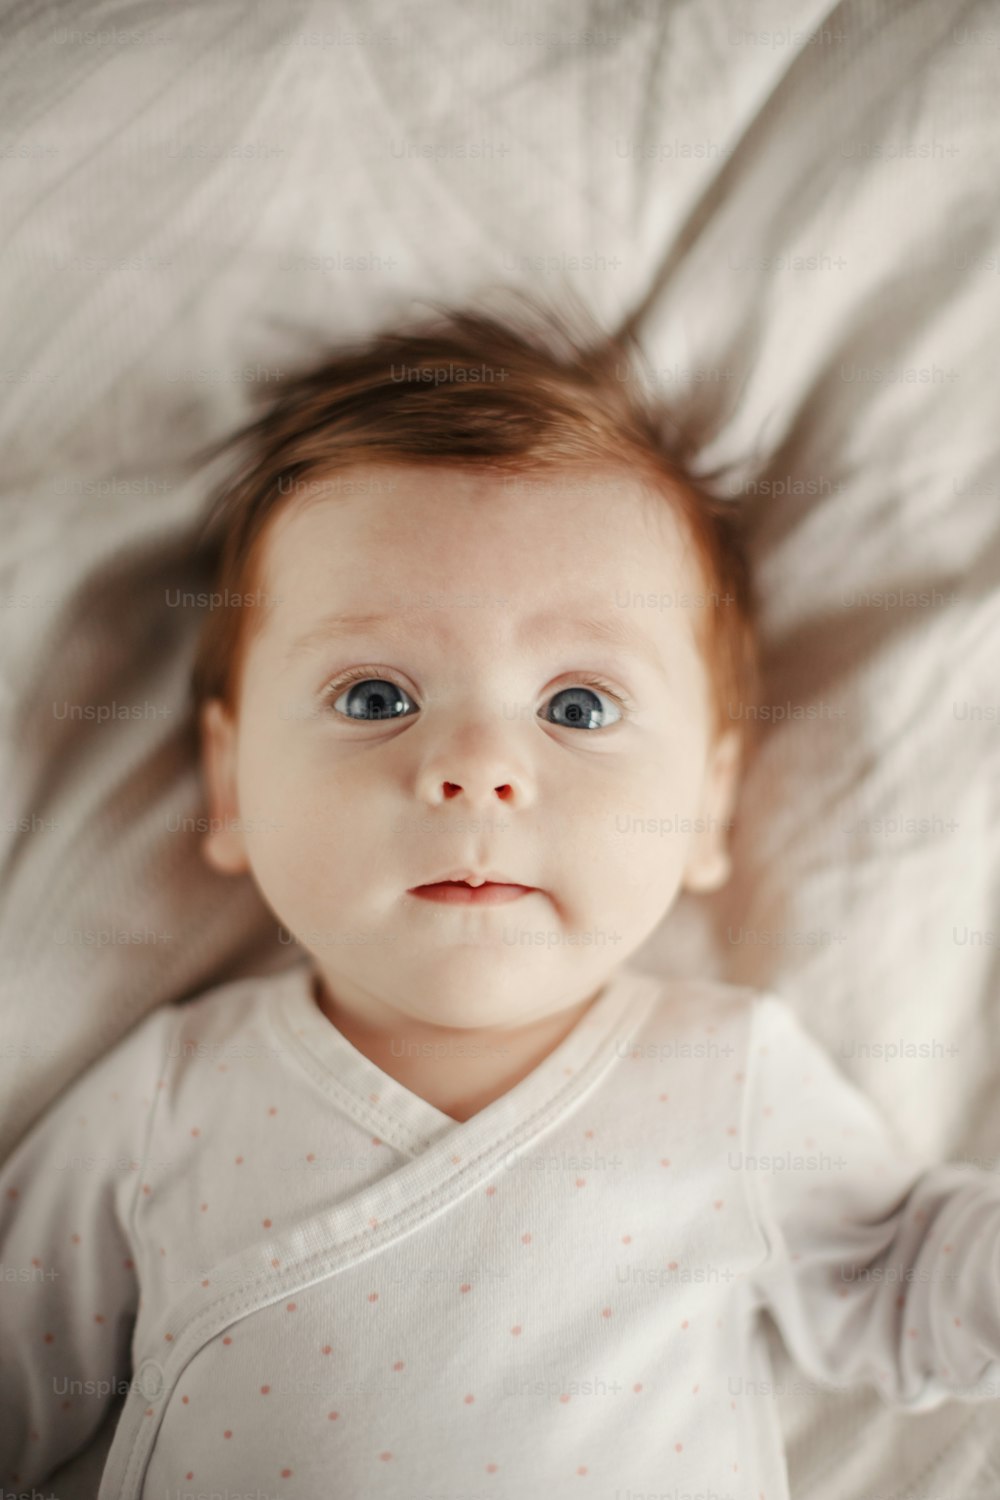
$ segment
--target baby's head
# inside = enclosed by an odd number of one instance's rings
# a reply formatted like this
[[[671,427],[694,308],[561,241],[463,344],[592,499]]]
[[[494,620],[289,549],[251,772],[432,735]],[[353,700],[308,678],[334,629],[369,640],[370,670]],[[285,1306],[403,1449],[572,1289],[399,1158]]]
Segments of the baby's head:
[[[727,838],[754,675],[749,585],[731,504],[702,494],[667,447],[663,414],[642,388],[623,342],[583,346],[566,330],[515,331],[486,314],[452,313],[415,333],[383,335],[339,354],[288,383],[266,413],[233,437],[248,444],[246,460],[219,491],[208,528],[218,535],[216,590],[224,604],[207,617],[194,674],[212,826],[202,853],[218,872],[250,873],[275,916],[311,954],[330,992],[355,1010],[457,1028],[523,1026],[593,995],[650,935],[681,891],[714,891],[729,875]],[[414,890],[467,873],[532,888],[506,904],[432,901]]]

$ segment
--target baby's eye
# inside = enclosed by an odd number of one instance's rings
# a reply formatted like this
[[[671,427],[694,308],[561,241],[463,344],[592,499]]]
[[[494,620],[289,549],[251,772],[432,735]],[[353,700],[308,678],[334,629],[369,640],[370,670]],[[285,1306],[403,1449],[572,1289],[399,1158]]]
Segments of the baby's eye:
[[[335,700],[331,700],[331,706],[335,711],[353,719],[365,722],[373,722],[403,717],[417,709],[405,691],[396,684],[380,678],[365,678],[354,682]],[[343,708],[338,707],[345,699],[348,705]]]
[[[328,703],[333,711],[359,722],[378,722],[406,717],[419,710],[405,690],[387,679],[359,675],[347,681],[339,695],[334,697],[337,684],[333,684],[327,695]],[[589,730],[605,728],[621,719],[622,713],[613,695],[604,686],[581,684],[557,690],[549,701],[560,705],[555,711],[556,716],[548,721],[563,727],[582,728]],[[602,705],[601,698],[607,699],[607,707]],[[609,708],[614,717],[608,719]]]
[[[561,698],[564,702],[558,716],[552,721],[564,727],[595,729],[603,728],[621,719],[622,714],[606,692],[599,692],[596,688],[581,685],[560,689],[551,697],[550,703],[557,703]],[[599,701],[601,697],[608,697],[615,718],[601,722],[601,716],[608,714]]]

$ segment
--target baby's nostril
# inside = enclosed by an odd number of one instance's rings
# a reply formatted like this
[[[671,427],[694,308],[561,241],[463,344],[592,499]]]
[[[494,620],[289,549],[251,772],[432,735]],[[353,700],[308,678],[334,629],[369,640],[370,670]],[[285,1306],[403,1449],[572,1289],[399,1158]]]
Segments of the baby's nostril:
[[[446,798],[451,798],[460,793],[462,789],[457,783],[444,782],[444,793]],[[510,798],[512,794],[509,784],[504,784],[494,789],[502,800],[506,800]]]

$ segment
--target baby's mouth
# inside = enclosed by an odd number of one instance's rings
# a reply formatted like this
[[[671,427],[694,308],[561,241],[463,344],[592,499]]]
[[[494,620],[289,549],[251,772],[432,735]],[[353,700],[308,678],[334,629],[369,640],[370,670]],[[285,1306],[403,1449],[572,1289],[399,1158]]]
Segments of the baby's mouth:
[[[509,882],[485,881],[478,885],[472,885],[463,880],[446,880],[419,886],[412,889],[409,893],[422,899],[445,904],[488,905],[507,904],[533,892],[535,888]]]

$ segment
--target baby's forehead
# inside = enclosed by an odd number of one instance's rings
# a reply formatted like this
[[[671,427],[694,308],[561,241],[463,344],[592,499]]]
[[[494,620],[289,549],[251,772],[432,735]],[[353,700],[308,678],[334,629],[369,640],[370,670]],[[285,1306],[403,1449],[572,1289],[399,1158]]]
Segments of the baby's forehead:
[[[531,549],[565,557],[568,568],[575,553],[588,563],[606,557],[622,571],[638,572],[646,560],[690,577],[700,571],[679,496],[679,484],[655,483],[634,471],[576,464],[514,471],[495,466],[373,462],[294,480],[284,489],[266,524],[259,552],[274,567],[291,564],[320,545],[336,553],[365,548],[408,556],[417,542],[445,574],[454,563],[460,542],[466,541],[479,559],[513,557],[524,571],[530,569]]]
[[[681,633],[695,643],[706,598],[697,557],[668,497],[652,493],[632,476],[576,470],[524,475],[484,474],[473,469],[363,465],[312,483],[292,496],[269,536],[262,582],[281,603],[269,631],[296,660],[329,638],[377,634],[407,640],[489,633],[500,650],[529,652],[561,640],[630,651],[650,661]]]

